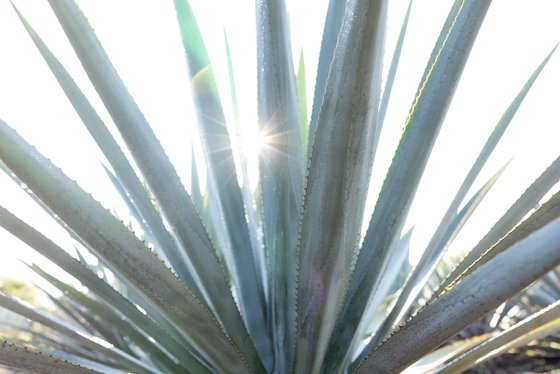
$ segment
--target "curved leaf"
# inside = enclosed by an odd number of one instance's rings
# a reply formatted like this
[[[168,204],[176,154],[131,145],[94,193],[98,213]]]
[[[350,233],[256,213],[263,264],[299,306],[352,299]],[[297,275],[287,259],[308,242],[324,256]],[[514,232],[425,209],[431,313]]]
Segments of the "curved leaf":
[[[86,308],[88,314],[92,317],[91,319],[96,325],[104,328],[108,327],[110,333],[115,329],[131,338],[143,351],[147,353],[152,360],[162,363],[167,370],[175,371],[187,369],[191,371],[197,370],[201,373],[210,372],[200,365],[196,366],[179,366],[172,358],[168,356],[155,339],[150,340],[145,336],[127,320],[123,318],[113,309],[111,305],[100,302],[83,293],[66,283],[60,281],[40,268],[38,265],[29,265],[31,269],[61,291],[65,296],[76,304]],[[104,339],[109,339],[109,334],[103,334]],[[178,360],[184,362],[183,358],[179,356]],[[76,308],[77,312],[80,309]]]
[[[17,346],[4,341],[0,342],[0,364],[15,368],[37,373],[52,374],[101,374],[100,372],[73,364],[55,357],[42,354],[38,352],[34,352],[26,348]]]
[[[46,62],[86,127],[115,171],[118,180],[131,196],[124,201],[132,200],[134,206],[138,208],[139,214],[139,221],[150,227],[148,232],[152,232],[157,240],[154,244],[171,260],[172,267],[185,282],[196,287],[187,267],[188,261],[183,252],[177,245],[175,241],[167,231],[160,217],[152,203],[150,196],[140,181],[126,157],[95,110],[69,74],[17,9],[14,7],[21,21]]]
[[[50,4],[87,73],[131,152],[171,229],[179,243],[187,252],[190,262],[191,273],[214,315],[228,330],[230,336],[250,362],[251,367],[258,368],[262,365],[239,312],[226,279],[226,274],[205,228],[194,206],[164,150],[135,102],[109,60],[107,55],[84,16],[73,0],[56,1],[52,0]],[[227,227],[242,236],[244,230],[234,230],[237,226],[245,222],[243,210],[223,205],[228,213],[223,216],[235,215],[232,223],[228,218]],[[259,299],[253,295],[259,295],[258,290],[254,289],[255,283],[248,270],[240,280],[251,287],[238,289],[242,302],[246,292],[253,290],[251,301],[240,305],[250,306]],[[244,263],[252,263],[241,255],[251,249],[247,234],[247,246],[235,246],[241,250],[235,260]],[[233,194],[227,201],[231,204],[237,204]],[[259,313],[260,306],[248,309],[253,313]],[[253,323],[260,320],[256,319],[249,319]]]
[[[48,315],[44,312],[24,304],[20,301],[0,291],[0,306],[5,308],[15,313],[37,322],[54,330],[72,339],[84,347],[103,353],[107,360],[109,357],[140,373],[153,373],[157,372],[155,369],[122,351],[116,348],[107,346],[94,340],[89,334],[76,326],[72,325]]]
[[[149,317],[139,311],[137,307],[85,266],[43,235],[0,206],[0,225],[41,254],[78,280],[85,286],[101,298],[109,305],[114,306],[125,317],[155,339],[173,355],[187,366],[197,368],[203,372],[204,368],[193,356],[192,347],[181,339],[177,340]]]
[[[189,289],[140,241],[107,211],[26,142],[12,129],[0,120],[0,159],[50,207],[77,234],[97,252],[95,253],[112,266],[116,273],[127,279],[155,306],[174,322],[189,339],[192,344],[205,354],[209,361],[218,368],[234,367],[241,372],[247,371],[248,367],[237,347],[219,323]],[[70,200],[72,205],[66,204]]]

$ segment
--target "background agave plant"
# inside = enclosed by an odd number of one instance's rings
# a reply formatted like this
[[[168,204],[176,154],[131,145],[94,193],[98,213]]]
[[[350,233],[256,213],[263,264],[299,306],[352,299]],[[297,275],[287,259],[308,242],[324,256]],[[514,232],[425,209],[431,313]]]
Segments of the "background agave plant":
[[[51,0],[51,6],[119,134],[114,136],[65,68],[18,11],[18,16],[106,159],[106,172],[130,209],[130,228],[85,192],[6,124],[0,121],[0,157],[4,171],[65,228],[76,243],[75,257],[7,210],[0,207],[0,225],[75,278],[71,281],[32,262],[29,267],[60,293],[48,292],[54,307],[46,311],[2,290],[0,306],[37,323],[26,327],[21,320],[13,322],[11,337],[0,346],[0,365],[35,372],[322,372],[397,373],[416,363],[410,370],[456,372],[474,365],[480,359],[559,331],[557,276],[549,272],[560,263],[560,228],[557,193],[550,196],[560,177],[560,159],[552,162],[460,262],[442,260],[448,247],[504,171],[505,165],[476,190],[475,181],[529,90],[553,54],[552,49],[518,91],[489,136],[432,235],[413,268],[408,264],[411,232],[403,230],[421,178],[468,57],[491,2],[455,0],[436,42],[404,125],[404,129],[370,217],[365,203],[410,12],[409,6],[386,77],[382,68],[388,1],[331,1],[328,7],[310,116],[307,122],[304,63],[294,70],[286,9],[283,1],[257,1],[258,124],[266,146],[259,152],[258,189],[251,190],[249,167],[243,157],[236,165],[233,144],[236,138],[229,134],[218,85],[196,20],[187,0],[174,1],[188,65],[206,171],[206,183],[200,183],[202,165],[193,162],[188,194],[156,137],[77,5],[71,0]],[[517,321],[507,312],[524,296],[543,308],[526,308]],[[464,329],[486,316],[493,316],[474,338]],[[542,276],[540,292],[518,293]],[[236,86],[230,70],[231,101],[235,110]],[[449,342],[460,331],[464,340]],[[497,328],[506,315],[512,322]]]

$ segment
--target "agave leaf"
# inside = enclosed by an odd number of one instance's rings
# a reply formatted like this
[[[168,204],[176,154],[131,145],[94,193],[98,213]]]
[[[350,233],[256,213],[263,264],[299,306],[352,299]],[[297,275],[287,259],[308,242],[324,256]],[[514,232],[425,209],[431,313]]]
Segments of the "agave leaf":
[[[557,273],[555,271],[548,273],[541,281],[550,287],[556,295],[560,295],[560,278]]]
[[[167,344],[171,351],[185,367],[195,368],[201,373],[209,371],[196,360],[195,360],[190,352],[178,348],[178,341],[170,340],[159,326],[155,326],[158,331],[158,335],[153,334],[158,343]],[[44,291],[46,295],[50,297],[52,301],[68,312],[72,316],[76,313],[89,322],[84,324],[83,319],[76,322],[86,328],[90,327],[90,333],[93,331],[90,326],[93,326],[95,331],[101,331],[108,332],[106,325],[102,325],[94,319],[89,311],[83,310],[83,304],[92,310],[97,310],[86,302],[81,304],[76,303],[72,304],[73,300],[68,300],[71,304],[68,306],[74,311],[71,311],[65,306],[61,304],[60,300],[54,298],[48,293]],[[136,332],[135,328],[129,327],[129,323],[132,323],[137,319],[133,318],[128,323],[129,319],[119,314],[113,326],[119,326],[119,330],[125,331],[132,334],[131,337],[141,346],[145,346],[147,352],[153,352],[153,347],[153,343],[142,335]],[[65,293],[73,289],[69,286],[65,288],[61,289],[60,285],[64,284],[43,272],[37,267],[33,265],[32,269],[45,278],[52,284]],[[166,362],[168,367],[173,367],[177,365],[171,360],[160,357],[160,361]],[[141,315],[149,324],[154,325],[152,321],[146,316],[142,315],[134,306],[127,301],[136,311],[136,313]],[[62,347],[66,351],[76,346],[68,343]],[[76,352],[73,354],[78,354],[90,356],[92,354],[85,352]],[[147,328],[143,325],[139,325],[147,331],[153,331],[153,329]],[[106,301],[103,305],[108,306],[113,304]],[[158,356],[162,356],[159,352],[155,352]],[[92,285],[86,282],[89,288]],[[70,261],[75,261],[68,256]],[[99,360],[92,356],[91,359]],[[109,334],[113,338],[114,334]],[[108,334],[103,336],[107,338]],[[114,305],[118,306],[119,302]],[[47,246],[50,244],[45,242]],[[60,344],[55,342],[57,346]],[[116,309],[112,311],[115,313]],[[117,343],[110,341],[114,344]]]
[[[46,332],[48,331],[33,331],[32,324],[21,326],[23,325],[6,322],[3,326],[16,329],[19,331],[33,335],[33,341],[27,343],[38,349],[41,345],[49,350],[47,351],[54,351],[68,348],[66,352],[74,355],[79,353],[83,358],[87,356],[86,350],[78,345],[73,341],[71,339],[60,334],[53,335]],[[18,341],[17,339],[9,338],[9,342],[16,344],[21,344],[22,346],[26,344],[26,342]],[[66,343],[70,342],[74,345],[72,346]],[[51,330],[47,332],[53,332]]]
[[[149,317],[138,310],[133,304],[82,264],[47,238],[0,206],[0,225],[68,273],[76,278],[85,286],[101,298],[109,305],[113,305],[124,316],[164,346],[168,351],[187,365],[194,367],[198,362],[193,356],[193,348],[181,338],[170,337],[170,333],[165,331]],[[176,331],[173,325],[169,331]],[[158,314],[151,313],[150,316],[154,317]]]
[[[224,42],[226,53],[227,62],[230,93],[230,97],[232,102],[232,106],[234,121],[238,125],[239,115],[239,111],[235,78],[233,64],[228,38],[226,33],[224,29]]]
[[[324,99],[328,76],[335,53],[335,49],[340,30],[343,23],[343,19],[345,12],[347,0],[330,0],[325,21],[317,70],[312,109],[311,117],[309,126],[308,155],[309,157],[314,141],[315,133],[317,129],[319,113]]]
[[[44,203],[26,186],[24,190],[31,199],[39,206],[55,221],[62,227],[64,228],[71,238],[81,245],[85,251],[91,252],[88,245],[71,230],[57,215],[53,213],[51,209]],[[98,259],[100,263],[95,267],[90,264],[83,258],[82,254],[79,249],[75,247],[76,254],[83,265],[93,270],[92,271],[96,272],[101,271],[102,259]],[[21,186],[25,184],[0,160],[0,169],[4,171],[12,180],[15,184]]]
[[[213,202],[218,210],[218,217],[222,223],[217,227],[224,232],[218,236],[226,238],[224,245],[224,259],[237,291],[238,304],[250,334],[267,368],[272,366],[272,344],[266,324],[264,296],[264,287],[258,274],[259,259],[253,257],[252,244],[246,220],[242,194],[238,184],[232,149],[223,111],[220,101],[213,71],[195,18],[190,7],[188,0],[175,0],[174,2],[193,87],[193,95],[199,119],[199,132],[206,160],[209,188],[214,194]]]
[[[456,283],[462,278],[471,273],[477,268],[486,263],[499,254],[505,251],[515,243],[551,222],[560,217],[560,192],[558,192],[538,209],[528,218],[520,224],[493,246],[485,252],[465,269],[460,275],[453,279],[448,278],[450,281],[444,289],[440,287],[440,292],[445,292],[445,289],[452,287]]]
[[[108,326],[102,326],[95,318],[93,313],[71,299],[63,295],[59,299],[60,303],[64,302],[68,306],[67,309],[72,309],[72,314],[76,317],[69,320],[67,320],[53,313],[51,314],[71,324],[75,324],[90,334],[91,336],[100,337],[108,343],[128,354],[135,356],[128,347],[122,344],[116,337],[115,330]],[[34,271],[31,265],[23,261],[21,262],[33,271]],[[44,293],[54,298],[47,291],[43,290]],[[38,286],[34,284],[36,288]]]
[[[354,372],[359,373],[381,372],[388,373],[399,372],[481,317],[493,310],[509,298],[560,264],[560,220],[557,219],[512,246],[506,253],[502,253],[467,276],[460,282],[433,302],[428,304],[414,317],[378,347],[369,353],[366,359],[359,363]]]
[[[379,289],[368,308],[371,310],[376,310],[386,297],[399,290],[401,286],[402,282],[398,282],[398,278],[404,276],[408,275],[410,268],[409,259],[411,239],[412,237],[414,227],[406,232],[400,239],[395,249],[392,253],[387,268],[380,285]]]
[[[470,368],[482,363],[507,351],[512,348],[522,346],[534,340],[541,339],[556,332],[560,331],[560,300],[552,305],[534,314],[506,330],[479,345],[475,346],[465,353],[455,358],[448,363],[441,369],[436,372],[440,374],[449,374],[462,372]]]
[[[45,355],[38,352],[34,352],[26,348],[17,346],[4,341],[0,342],[0,364],[10,367],[24,370],[36,373],[55,374],[53,373],[68,374],[87,374],[102,373],[97,371],[76,365],[72,363],[50,356]]]
[[[151,341],[141,333],[127,320],[121,317],[110,305],[99,302],[84,294],[68,284],[61,281],[46,272],[36,265],[31,265],[30,268],[35,272],[61,291],[67,297],[78,305],[83,306],[91,315],[97,317],[93,320],[98,323],[103,327],[109,327],[118,330],[127,335],[145,352],[149,355],[151,359],[164,364],[165,369],[174,371],[187,369],[188,371],[201,370],[196,372],[209,372],[201,365],[194,367],[182,366],[178,366],[155,341]],[[108,335],[104,335],[104,338],[108,339]],[[181,360],[181,356],[176,359]]]
[[[113,168],[119,181],[125,188],[130,195],[130,197],[140,214],[139,222],[143,223],[151,229],[147,232],[153,232],[157,241],[153,243],[161,250],[170,261],[174,269],[183,280],[189,284],[200,294],[187,267],[188,261],[183,251],[179,249],[175,241],[167,231],[151,200],[150,196],[140,181],[126,157],[97,113],[80,89],[66,70],[28,23],[15,6],[14,7],[18,16],[46,62],[86,127]]]
[[[529,290],[524,294],[527,296],[528,301],[534,305],[541,306],[545,306],[555,302],[558,298],[556,294],[551,292],[550,289],[546,289],[541,279],[541,281],[536,284]]]
[[[327,81],[308,169],[298,248],[297,333],[295,369],[297,373],[319,372],[325,356],[327,347],[351,274],[352,259],[359,243],[363,212],[373,157],[372,151],[380,93],[381,73],[387,5],[387,1],[371,2],[357,0],[348,2],[331,69]]]
[[[70,323],[80,324],[80,323],[76,315],[76,312],[72,306],[64,303],[59,298],[55,297],[45,290],[36,284],[35,287],[42,291],[44,295],[48,297],[50,302],[51,302],[59,309],[58,312],[69,320],[72,322]],[[81,325],[85,328],[88,326]]]
[[[13,312],[37,322],[71,338],[83,346],[96,351],[101,352],[105,355],[131,368],[140,373],[154,373],[158,371],[117,348],[108,347],[95,341],[88,333],[74,325],[69,324],[52,316],[50,316],[46,313],[30,306],[26,305],[22,302],[0,291],[0,306],[1,306]]]
[[[191,265],[191,271],[209,306],[217,318],[227,329],[230,336],[250,361],[250,367],[259,368],[261,363],[249,336],[226,281],[226,274],[218,258],[205,228],[171,163],[146,120],[117,74],[93,31],[74,1],[65,1],[51,1],[50,4],[87,73],[127,144],[159,206],[181,246],[186,249]],[[228,181],[226,171],[218,173],[225,180],[220,182],[218,192],[225,189],[227,198],[221,201],[230,236],[235,248],[239,249],[234,258],[237,265],[244,264],[248,269],[230,267],[235,281],[239,281],[244,287],[238,288],[240,305],[246,306],[247,314],[243,316],[250,322],[250,328],[259,323],[264,324],[264,320],[257,318],[263,313],[255,283],[254,266],[248,265],[252,263],[249,240],[246,225],[238,186],[235,178]],[[211,157],[217,157],[216,164],[222,161],[218,151]],[[262,329],[256,336],[267,336],[266,330]],[[252,292],[250,300],[245,301],[247,292]],[[235,190],[239,196],[238,200],[235,196]],[[227,168],[228,173],[235,170]],[[242,241],[246,235],[248,241]],[[212,154],[212,149],[206,154]],[[259,347],[261,342],[257,341]]]
[[[411,248],[411,239],[413,234],[414,226],[413,226],[400,238],[395,250],[391,255],[391,257],[388,263],[388,271],[384,275],[381,283],[380,284],[380,289],[386,289],[386,292],[379,292],[382,294],[389,295],[394,292],[398,291],[405,279],[399,282],[399,278],[406,277],[411,268],[409,261],[409,257]]]
[[[249,232],[251,240],[257,273],[259,277],[259,281],[262,285],[267,284],[266,270],[264,249],[264,245],[260,236],[259,229],[259,221],[254,202],[251,187],[246,152],[243,146],[238,147],[240,158],[240,166],[242,177],[242,191]],[[233,62],[231,56],[227,36],[224,32],[228,70],[228,74],[230,85],[230,94],[232,102],[234,121],[238,134],[242,134],[241,123],[240,121],[236,86],[233,66]],[[268,300],[268,287],[263,287],[265,295],[265,299]]]
[[[384,329],[377,339],[383,339],[393,325],[398,322],[404,312],[417,298],[427,280],[452,240],[447,234],[455,230],[455,235],[460,228],[455,225],[457,221],[454,217],[461,203],[504,133],[529,90],[552,55],[556,46],[536,69],[502,116],[493,130],[465,178],[441,220],[427,247],[404,287],[399,300],[390,315]],[[503,169],[492,179],[499,177]]]
[[[403,312],[411,305],[427,281],[431,271],[420,272],[414,270],[408,274],[404,284],[399,293],[399,297],[379,330],[371,340],[364,351],[367,352],[379,344],[391,332],[395,325],[401,320]],[[503,172],[508,164],[506,164],[482,187],[475,194],[456,215],[450,224],[447,231],[442,237],[434,256],[430,258],[423,256],[420,260],[415,269],[421,269],[426,262],[433,267],[440,255],[451,243],[475,210],[496,182]],[[391,269],[387,268],[386,273]],[[376,292],[380,292],[380,287]],[[416,290],[417,286],[420,290]]]
[[[216,320],[186,285],[181,282],[150,250],[98,203],[89,196],[3,122],[0,120],[0,158],[23,181],[63,220],[113,268],[114,272],[125,278],[172,321],[176,324],[194,346],[198,348],[212,364],[219,368],[235,368],[241,372],[248,371],[247,364],[234,341],[224,330],[223,326]],[[239,344],[250,353],[251,342],[248,337]],[[258,368],[258,361],[250,365]],[[72,206],[68,205],[66,201],[73,201]],[[224,297],[231,297],[228,291]]]
[[[144,314],[152,319],[160,329],[160,332],[162,328],[166,336],[153,336],[159,343],[160,341],[169,338],[170,342],[174,340],[176,345],[180,345],[180,347],[173,347],[174,351],[166,348],[170,353],[180,349],[186,350],[188,354],[180,358],[183,362],[188,361],[186,365],[194,367],[203,365],[201,372],[208,370],[213,370],[211,363],[206,359],[204,354],[199,352],[187,340],[184,334],[177,328],[176,324],[165,317],[161,310],[148,301],[142,294],[133,287],[127,287],[126,292],[126,297],[141,308]],[[177,354],[173,353],[174,357]]]
[[[203,218],[207,216],[206,208],[204,202],[204,198],[201,189],[198,169],[194,151],[194,148],[191,144],[191,197],[194,205],[200,214]]]
[[[149,196],[135,174],[126,158],[93,108],[65,70],[30,27],[22,17],[23,22],[46,61],[64,89],[67,95],[88,128],[114,168],[121,181],[146,217],[151,217],[148,224],[153,226],[152,229],[166,239],[162,240],[163,248],[172,260],[177,267],[187,261],[181,258],[182,251],[178,250],[176,245],[163,226],[162,222],[154,208]],[[125,101],[129,96],[124,86],[120,87],[115,79],[112,95],[118,95],[117,90],[121,90],[120,101]],[[105,65],[99,64],[96,74],[117,74],[112,71],[103,71]],[[153,132],[149,129],[144,135],[144,141],[151,142],[150,135],[154,138]],[[67,14],[68,18],[72,13],[81,16],[77,9],[73,8]],[[187,270],[181,269],[187,280],[192,278]],[[55,11],[64,5],[58,1],[53,7]],[[104,86],[106,96],[111,89]],[[75,35],[87,36],[87,31]],[[131,102],[129,111],[134,112]],[[116,99],[113,103],[113,110],[116,105]],[[144,117],[136,119],[138,123]],[[134,133],[139,136],[140,130]],[[151,147],[156,149],[158,144]],[[144,127],[149,128],[146,122]],[[91,43],[95,43],[95,37]],[[140,117],[141,113],[135,113]],[[124,116],[123,112],[118,114]],[[165,156],[161,158],[168,160]],[[174,180],[170,176],[169,180]],[[174,171],[169,173],[174,174]]]
[[[309,138],[309,128],[307,104],[307,95],[306,72],[303,47],[300,52],[299,62],[296,76],[297,88],[298,104],[300,123],[301,134],[302,152],[302,156],[307,157],[308,144]]]
[[[80,305],[70,298],[64,297],[66,302],[73,308],[80,319],[80,326],[85,330],[89,330],[90,336],[104,340],[104,344],[110,345],[115,349],[117,349],[134,357],[137,356],[123,340],[123,334],[110,326],[102,323],[94,313]],[[157,369],[153,360],[147,360],[140,358],[144,362],[148,363],[152,368]],[[125,366],[121,363],[113,363],[114,367]]]
[[[147,242],[152,243],[159,256],[161,256],[168,263],[172,263],[161,249],[152,231],[148,226],[146,222],[142,217],[129,193],[114,173],[110,170],[102,163],[102,166],[105,172],[115,189],[120,194],[121,198],[126,204],[132,217],[134,217],[140,226],[143,232],[143,237]],[[181,276],[182,279],[189,279],[185,276]],[[175,271],[179,274],[181,271]],[[193,281],[191,276],[191,283]]]
[[[135,205],[133,200],[122,183],[117,177],[114,172],[107,167],[104,163],[100,163],[102,167],[114,188],[118,192],[122,199],[126,204],[129,211],[132,217],[134,217],[144,232],[145,236],[153,237],[153,234]],[[157,243],[154,238],[152,241],[148,240],[149,242],[158,244]]]
[[[388,73],[384,87],[379,109],[378,120],[378,129],[377,127],[378,134],[377,139],[379,138],[384,122],[395,78],[398,67],[403,46],[412,6],[412,0],[410,0],[399,34],[390,64]],[[374,148],[374,154],[376,151],[379,140],[377,140]]]
[[[408,261],[410,249],[410,241],[412,236],[413,228],[411,228],[399,241],[395,249],[392,253],[382,280],[378,289],[367,308],[362,319],[362,327],[358,329],[357,336],[363,337],[368,335],[375,339],[375,333],[381,324],[387,317],[387,311],[393,308],[394,302],[388,303],[387,298],[398,291],[404,280],[398,282],[400,278],[408,276],[410,269],[410,265]],[[362,339],[355,339],[352,349],[349,350],[344,358],[344,363],[337,363],[330,361],[327,354],[326,368],[343,367],[347,366],[352,359],[352,355],[362,351],[364,343]],[[395,301],[398,302],[399,298],[394,296]],[[396,295],[400,297],[400,293]],[[385,303],[386,307],[383,307]]]
[[[436,368],[440,367],[442,363],[444,363],[452,357],[459,355],[465,352],[488,339],[489,339],[489,334],[478,336],[475,337],[453,342],[438,349],[428,354],[402,372],[404,374],[428,373],[433,374]]]
[[[49,355],[52,359],[56,357],[59,361],[67,361],[76,365],[79,365],[85,368],[99,371],[103,373],[110,373],[121,374],[123,370],[117,370],[96,360],[95,354],[90,351],[83,348],[70,339],[60,334],[56,334],[56,339],[51,338],[54,331],[50,330],[49,333],[50,337],[45,333],[38,332],[26,327],[12,325],[11,327],[15,328],[32,336],[32,341],[28,342],[22,341],[15,339],[10,339],[4,342],[18,346],[27,347],[32,351],[40,351],[45,355]]]
[[[272,329],[277,369],[281,372],[289,370],[281,365],[289,365],[293,362],[295,331],[295,271],[297,236],[297,229],[303,186],[303,170],[300,122],[298,111],[297,84],[293,67],[289,29],[284,1],[262,0],[257,2],[257,22],[258,119],[260,134],[265,138],[265,144],[259,155],[259,166],[263,215],[263,234],[268,267],[269,281],[270,316]]]
[[[436,247],[427,254],[424,252],[418,263],[406,280],[397,302],[384,324],[380,332],[376,337],[377,342],[385,338],[395,324],[403,317],[403,313],[416,300],[429,277],[435,269],[437,263],[463,227],[487,194],[497,181],[509,164],[509,162],[495,174],[474,195],[447,225],[447,231],[441,235],[440,240]]]
[[[343,352],[347,350],[372,293],[376,292],[391,251],[397,241],[404,224],[423,171],[467,59],[490,3],[489,1],[466,1],[456,0],[450,12],[434,48],[405,124],[404,131],[376,204],[361,248],[355,262],[355,267],[344,306],[340,316],[336,335],[338,339],[332,341]]]
[[[502,238],[517,225],[522,218],[532,209],[533,209],[544,196],[560,179],[560,157],[558,157],[529,187],[498,221],[470,252],[466,255],[452,272],[446,278],[439,288],[441,290],[448,286],[452,281],[458,277],[490,248]]]

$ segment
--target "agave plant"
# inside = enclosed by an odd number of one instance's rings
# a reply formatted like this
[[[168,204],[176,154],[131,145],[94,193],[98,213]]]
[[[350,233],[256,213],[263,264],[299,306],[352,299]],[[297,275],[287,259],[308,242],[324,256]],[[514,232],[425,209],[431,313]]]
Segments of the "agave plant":
[[[1,291],[0,306],[42,325],[42,330],[27,329],[29,340],[11,339],[0,346],[0,365],[35,372],[346,373],[397,373],[412,365],[560,264],[559,194],[535,209],[560,179],[560,157],[545,170],[465,257],[438,276],[435,271],[452,241],[503,172],[503,167],[471,196],[467,195],[529,90],[553,54],[552,50],[520,89],[486,141],[417,263],[409,267],[410,233],[402,232],[416,191],[468,57],[491,2],[455,0],[436,41],[404,125],[404,129],[371,216],[364,207],[410,12],[409,6],[386,78],[382,71],[388,0],[333,0],[329,3],[319,58],[311,115],[307,121],[304,67],[294,71],[286,7],[282,0],[256,1],[257,25],[258,126],[266,144],[258,155],[258,188],[252,190],[247,162],[234,158],[235,134],[229,135],[218,84],[193,12],[187,0],[174,1],[190,76],[207,181],[200,184],[199,166],[194,162],[188,194],[172,163],[74,0],[49,0],[50,5],[113,122],[107,126],[65,68],[15,6],[23,25],[107,160],[106,172],[130,209],[130,222],[136,233],[82,189],[3,121],[0,125],[0,159],[7,174],[64,227],[75,242],[77,259],[5,208],[0,208],[0,225],[76,279],[70,282],[32,262],[28,267],[62,293],[51,297],[57,313],[47,312]],[[441,370],[453,373],[473,365],[481,355],[518,344],[520,338],[549,335],[560,328],[557,302],[502,332],[463,342]],[[230,76],[231,96],[235,107],[235,80]],[[112,136],[113,123],[121,137]],[[362,237],[364,217],[368,227]]]

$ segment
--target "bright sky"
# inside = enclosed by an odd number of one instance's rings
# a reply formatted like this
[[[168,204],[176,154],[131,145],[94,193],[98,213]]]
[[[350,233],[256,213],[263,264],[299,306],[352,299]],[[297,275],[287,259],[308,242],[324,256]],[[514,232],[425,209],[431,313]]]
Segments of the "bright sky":
[[[560,1],[495,0],[489,11],[436,145],[407,225],[417,224],[413,243],[415,254],[421,251],[482,145],[505,109],[537,65],[560,39]],[[98,34],[114,64],[161,140],[184,180],[188,181],[190,154],[189,141],[195,130],[183,53],[175,20],[172,1],[124,0],[80,0],[80,5]],[[0,3],[0,47],[3,53],[0,63],[0,116],[107,207],[125,215],[125,206],[112,191],[100,165],[99,152],[19,22],[8,1]],[[476,190],[511,157],[516,157],[498,183],[472,218],[476,223],[466,227],[462,236],[457,239],[457,248],[466,248],[474,243],[559,153],[560,123],[556,113],[560,96],[560,57],[556,54],[539,78],[476,184]],[[243,126],[248,129],[256,128],[256,81],[254,0],[193,0],[192,4],[206,40],[219,82],[227,82],[224,68],[223,29],[228,35],[234,64]],[[387,117],[379,156],[374,167],[370,207],[379,189],[427,60],[452,1],[415,0],[406,41]],[[326,7],[326,0],[287,0],[292,26],[292,38],[296,60],[302,47],[306,58],[309,98],[313,93],[315,69]],[[90,97],[108,124],[109,116],[105,113],[46,2],[16,2],[24,14]],[[73,247],[61,228],[52,222],[4,175],[0,175],[0,203],[68,249]],[[22,277],[26,271],[15,259],[16,254],[26,259],[36,258],[8,234],[0,231],[0,275]],[[390,4],[387,55],[390,59],[408,0],[392,0]],[[222,96],[226,112],[232,116],[226,83]]]

